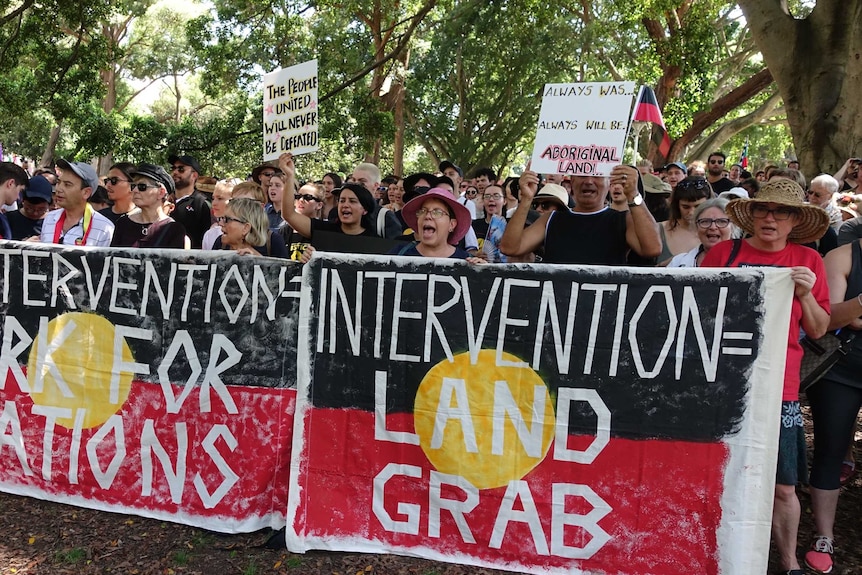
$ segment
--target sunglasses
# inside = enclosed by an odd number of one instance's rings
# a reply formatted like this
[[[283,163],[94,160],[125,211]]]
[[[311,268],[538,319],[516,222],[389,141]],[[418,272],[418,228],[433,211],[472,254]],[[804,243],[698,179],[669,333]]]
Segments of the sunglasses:
[[[724,160],[709,160],[709,163],[712,164],[717,164],[719,165],[724,164]]]
[[[221,216],[216,219],[219,224],[224,224],[230,222],[234,222],[242,224],[246,224],[247,222],[243,220],[236,218],[228,216]]]
[[[682,189],[686,189],[703,190],[709,188],[709,184],[705,178],[699,178],[697,179],[689,179],[683,180],[678,183],[676,187]]]
[[[295,194],[294,197],[295,200],[300,200],[300,199],[304,200],[308,202],[315,201],[319,201],[319,200],[316,196],[309,194]]]
[[[113,177],[107,177],[103,178],[103,181],[105,185],[109,185],[115,186],[120,182],[127,182],[131,183],[131,180],[125,180],[115,176]]]
[[[262,177],[272,178],[275,174],[274,170],[269,172],[263,172],[259,174]]]
[[[143,182],[139,182],[137,183],[132,183],[131,188],[140,192],[144,192],[148,189],[161,187],[157,184],[150,184]]]
[[[478,190],[474,189],[470,189],[466,191],[466,195],[470,196],[474,196],[478,195]]]
[[[183,165],[174,165],[176,166],[171,166],[171,170],[176,172],[183,173],[185,172],[187,167]]]
[[[532,209],[536,210],[539,209],[547,211],[555,208],[557,205],[550,201],[543,201],[539,202],[532,202]]]

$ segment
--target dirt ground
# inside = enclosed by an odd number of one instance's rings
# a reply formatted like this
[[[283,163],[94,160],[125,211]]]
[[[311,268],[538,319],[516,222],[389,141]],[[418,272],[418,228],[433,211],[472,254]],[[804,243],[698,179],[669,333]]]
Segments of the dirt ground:
[[[0,493],[0,575],[88,575],[92,574],[231,575],[292,574],[327,575],[359,575],[374,573],[388,575],[489,575],[503,572],[397,556],[325,552],[311,552],[303,555],[263,548],[271,532],[227,536],[177,524],[85,509]],[[862,476],[856,476],[842,491],[836,524],[835,575],[862,575]],[[803,510],[799,553],[801,557],[813,531],[808,493],[803,487],[799,492]],[[862,436],[857,435],[857,454],[862,453]],[[770,573],[775,572],[774,554],[771,554]]]

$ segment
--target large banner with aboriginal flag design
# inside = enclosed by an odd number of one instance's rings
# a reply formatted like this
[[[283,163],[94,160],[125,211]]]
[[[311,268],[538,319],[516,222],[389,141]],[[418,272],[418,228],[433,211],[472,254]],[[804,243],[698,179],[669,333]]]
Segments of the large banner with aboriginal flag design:
[[[161,518],[224,532],[240,532],[284,525],[295,396],[296,339],[301,267],[293,262],[237,256],[230,252],[162,251],[52,247],[14,242],[0,243],[0,324],[2,331],[0,390],[0,490],[92,508]]]
[[[462,262],[333,254],[313,258],[304,272],[298,360],[298,390],[287,520],[287,548],[400,553],[453,562],[535,573],[668,575],[762,573],[766,571],[784,359],[793,287],[786,270],[698,271],[535,266],[470,266]]]

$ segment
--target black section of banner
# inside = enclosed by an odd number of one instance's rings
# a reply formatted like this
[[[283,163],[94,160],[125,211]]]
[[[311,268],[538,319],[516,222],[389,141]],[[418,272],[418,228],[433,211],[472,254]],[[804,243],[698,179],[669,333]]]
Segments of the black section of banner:
[[[553,398],[561,387],[595,389],[612,413],[612,436],[631,438],[664,438],[710,442],[735,432],[742,417],[750,372],[761,345],[764,308],[760,288],[762,277],[758,272],[736,275],[702,270],[686,274],[616,268],[440,265],[421,260],[395,264],[383,257],[353,260],[315,260],[306,279],[313,294],[309,344],[313,359],[312,404],[316,407],[374,409],[375,371],[387,373],[387,413],[410,412],[419,384],[428,370],[447,356],[429,317],[435,314],[454,355],[469,351],[468,318],[472,318],[474,335],[486,316],[487,324],[480,349],[497,349],[500,322],[506,321],[501,349],[531,364],[547,384]],[[595,415],[586,403],[574,403],[570,418],[570,432],[595,430]],[[557,340],[565,338],[571,303],[574,320],[569,360],[558,359]],[[392,326],[395,307],[401,312],[395,349],[396,354],[419,356],[419,361],[400,360],[392,354]],[[550,309],[540,321],[540,309],[555,303],[560,339],[553,334]],[[714,338],[718,309],[723,309],[720,337]],[[433,283],[433,305],[442,309],[429,315],[429,292]],[[351,342],[349,324],[361,323]],[[534,364],[534,348],[539,337],[538,365]],[[361,308],[357,310],[357,285],[361,285]]]
[[[68,312],[95,312],[117,326],[149,330],[152,338],[125,337],[136,362],[150,365],[150,375],[135,375],[138,380],[158,382],[158,368],[165,362],[171,382],[182,385],[192,376],[194,364],[199,364],[198,384],[209,367],[225,362],[234,349],[242,355],[238,362],[218,375],[227,384],[277,388],[296,386],[296,348],[301,266],[296,263],[268,258],[239,256],[232,252],[76,248],[0,241],[0,330],[7,330],[9,321],[17,321],[30,338],[38,336],[41,317],[49,320]],[[26,365],[29,348],[18,355],[18,362]],[[165,358],[172,345],[176,352]],[[212,349],[220,357],[210,358]]]

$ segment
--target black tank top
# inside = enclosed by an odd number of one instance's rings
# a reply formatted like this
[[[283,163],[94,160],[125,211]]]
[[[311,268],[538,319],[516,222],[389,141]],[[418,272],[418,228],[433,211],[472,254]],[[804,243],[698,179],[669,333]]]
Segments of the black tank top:
[[[626,213],[606,208],[599,212],[587,214],[571,212],[567,210],[559,210],[553,213],[547,225],[544,246],[544,263],[610,265],[625,265],[627,252],[629,248],[626,239]]]
[[[853,341],[850,353],[839,361],[827,374],[824,378],[856,388],[862,388],[862,331],[856,333],[856,337]],[[862,242],[856,241],[852,244],[851,269],[847,281],[847,287],[844,299],[846,301],[858,296],[862,291]]]

